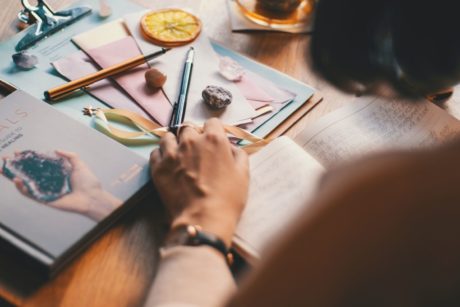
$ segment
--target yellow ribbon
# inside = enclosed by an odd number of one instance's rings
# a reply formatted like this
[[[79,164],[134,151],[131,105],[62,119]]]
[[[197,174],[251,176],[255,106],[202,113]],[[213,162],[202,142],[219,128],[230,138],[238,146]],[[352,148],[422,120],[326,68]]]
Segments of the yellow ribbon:
[[[90,107],[83,110],[84,114],[93,117],[97,129],[121,143],[129,145],[152,144],[158,144],[161,138],[168,131],[167,127],[163,127],[152,121],[131,111],[123,109],[94,109]],[[224,129],[229,136],[238,140],[249,142],[241,147],[249,154],[255,153],[271,141],[259,137],[245,130],[235,126],[229,125],[224,125]],[[136,129],[138,131],[127,131],[113,126],[110,122],[118,122]],[[186,123],[182,126],[189,126],[201,133],[204,127]]]

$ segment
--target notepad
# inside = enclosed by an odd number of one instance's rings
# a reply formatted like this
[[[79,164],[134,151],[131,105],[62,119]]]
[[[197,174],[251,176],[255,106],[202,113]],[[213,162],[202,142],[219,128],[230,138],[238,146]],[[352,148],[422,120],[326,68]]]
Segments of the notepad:
[[[253,261],[260,258],[266,249],[276,243],[281,233],[291,225],[296,216],[303,211],[314,205],[314,195],[323,172],[338,163],[355,159],[367,154],[388,149],[408,149],[425,148],[443,143],[460,136],[460,122],[439,107],[427,101],[409,101],[398,99],[387,100],[373,97],[363,97],[334,112],[328,114],[315,123],[307,127],[293,140],[283,137],[274,141],[258,152],[250,157],[250,168],[251,176],[248,201],[237,229],[234,241],[240,252]]]

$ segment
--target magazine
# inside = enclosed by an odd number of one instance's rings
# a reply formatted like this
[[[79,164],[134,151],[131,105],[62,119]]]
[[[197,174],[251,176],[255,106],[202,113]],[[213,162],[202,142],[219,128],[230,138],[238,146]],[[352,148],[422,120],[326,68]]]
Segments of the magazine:
[[[0,189],[1,193],[0,210],[0,248],[25,258],[37,269],[49,276],[55,273],[82,248],[93,240],[117,216],[140,196],[149,181],[148,162],[145,158],[93,129],[89,128],[43,102],[19,90],[0,101]]]

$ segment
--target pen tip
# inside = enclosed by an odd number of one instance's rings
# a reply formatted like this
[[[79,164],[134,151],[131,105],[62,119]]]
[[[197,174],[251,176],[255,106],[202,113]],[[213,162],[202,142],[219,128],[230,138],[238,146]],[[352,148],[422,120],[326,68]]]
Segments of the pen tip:
[[[171,48],[163,48],[164,53],[165,52],[167,52],[173,49]]]
[[[190,50],[194,50],[194,47],[192,46],[191,45]]]

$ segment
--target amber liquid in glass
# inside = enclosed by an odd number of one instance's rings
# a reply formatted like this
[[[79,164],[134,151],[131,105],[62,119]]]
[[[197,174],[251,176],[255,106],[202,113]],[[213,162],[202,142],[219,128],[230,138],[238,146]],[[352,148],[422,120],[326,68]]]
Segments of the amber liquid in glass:
[[[300,4],[301,4],[302,0],[256,0],[256,12],[259,14],[271,19],[289,19],[295,16],[290,16],[295,13]]]
[[[289,28],[294,26],[300,26],[309,22],[314,6],[315,0],[235,0],[240,9],[246,17],[256,23],[273,28]]]

